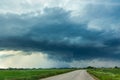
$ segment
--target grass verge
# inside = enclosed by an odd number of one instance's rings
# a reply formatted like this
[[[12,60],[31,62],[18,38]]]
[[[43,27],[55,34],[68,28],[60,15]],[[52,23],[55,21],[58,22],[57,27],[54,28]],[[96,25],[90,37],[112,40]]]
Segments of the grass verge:
[[[89,69],[88,72],[98,78],[100,79],[98,80],[120,80],[120,69],[114,69],[110,68],[112,69]]]
[[[0,80],[36,80],[47,77],[60,74],[68,72],[75,70],[76,69],[38,69],[36,70],[0,70]]]

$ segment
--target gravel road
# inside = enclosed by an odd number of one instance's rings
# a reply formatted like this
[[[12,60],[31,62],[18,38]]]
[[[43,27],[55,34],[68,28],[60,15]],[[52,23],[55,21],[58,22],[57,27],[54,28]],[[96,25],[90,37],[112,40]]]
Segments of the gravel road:
[[[88,74],[86,70],[77,70],[75,71],[74,71],[67,73],[55,76],[43,79],[39,79],[42,80],[96,80],[90,76],[89,73]]]

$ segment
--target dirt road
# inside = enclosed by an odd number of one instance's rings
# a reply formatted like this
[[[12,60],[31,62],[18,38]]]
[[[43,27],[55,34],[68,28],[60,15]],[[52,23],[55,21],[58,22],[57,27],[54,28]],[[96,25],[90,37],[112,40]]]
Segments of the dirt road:
[[[59,75],[47,78],[43,79],[39,79],[42,80],[96,80],[94,79],[88,74],[86,70],[77,70],[72,72],[71,72]]]

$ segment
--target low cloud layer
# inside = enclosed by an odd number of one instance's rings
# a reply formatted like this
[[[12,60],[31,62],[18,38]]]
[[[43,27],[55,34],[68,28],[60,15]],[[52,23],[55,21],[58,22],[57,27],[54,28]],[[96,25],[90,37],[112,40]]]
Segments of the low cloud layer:
[[[25,52],[19,51],[4,51],[0,52],[3,54],[1,55],[0,56],[1,57],[3,55],[7,55],[11,54],[11,52],[12,52],[13,56],[7,56],[3,58],[0,59],[0,64],[1,62],[0,67],[5,68],[13,67],[14,68],[52,68],[57,67],[55,68],[62,67],[70,67],[67,65],[69,64],[63,61],[55,61],[51,59],[46,58],[49,56],[40,52],[35,52],[30,54],[32,55],[25,55]],[[5,54],[8,53],[9,53],[9,54]]]
[[[0,26],[1,24],[0,30],[1,34],[0,35],[0,47],[1,51],[8,50],[12,50],[23,51],[27,52],[25,54],[29,56],[32,55],[31,53],[35,53],[34,54],[35,55],[39,55],[34,52],[41,52],[48,56],[48,59],[56,60],[60,60],[64,62],[68,62],[86,60],[102,59],[119,61],[120,57],[120,35],[119,37],[120,21],[120,10],[119,5],[120,7],[120,1],[116,0],[117,1],[109,0],[104,1],[96,0],[89,0],[91,1],[85,0],[79,0],[71,1],[67,0],[58,2],[59,2],[59,5],[55,5],[58,3],[54,0],[50,0],[46,1],[38,0],[35,3],[33,0],[29,0],[21,1],[19,0],[13,3],[13,5],[10,4],[8,6],[9,1],[4,0],[3,2],[0,2],[1,6],[0,11]],[[19,8],[16,8],[12,9],[13,6],[17,6]],[[6,56],[0,56],[2,60],[2,57],[8,57]],[[12,54],[7,53],[10,54],[7,56],[12,56]],[[14,0],[10,0],[11,2]],[[80,4],[75,4],[78,3]]]
[[[96,59],[98,58],[94,59],[80,60],[74,60],[70,62],[63,61],[57,60],[55,60],[48,58],[48,55],[44,53],[38,52],[31,53],[30,55],[27,55],[26,52],[20,51],[16,51],[10,50],[12,51],[5,50],[7,51],[1,51],[0,54],[1,54],[0,57],[0,68],[11,68],[9,67],[18,68],[59,68],[74,67],[79,67],[77,68],[82,67],[92,66],[97,67],[109,67],[120,66],[119,61],[115,60],[117,61],[115,61],[104,59]],[[7,54],[8,53],[10,54]],[[4,56],[6,57],[3,57]]]

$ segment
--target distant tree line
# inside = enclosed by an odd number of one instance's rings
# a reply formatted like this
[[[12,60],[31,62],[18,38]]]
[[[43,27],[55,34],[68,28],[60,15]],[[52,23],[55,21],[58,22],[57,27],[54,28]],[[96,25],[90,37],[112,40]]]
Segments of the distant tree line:
[[[89,67],[79,68],[74,67],[70,68],[65,67],[63,68],[10,68],[12,67],[8,68],[4,69],[5,68],[0,68],[0,70],[34,70],[47,69],[98,69],[98,67],[95,67],[91,66],[87,66]],[[111,68],[120,69],[120,67],[116,66],[115,67],[111,67]],[[105,67],[99,67],[100,68],[107,68]]]

